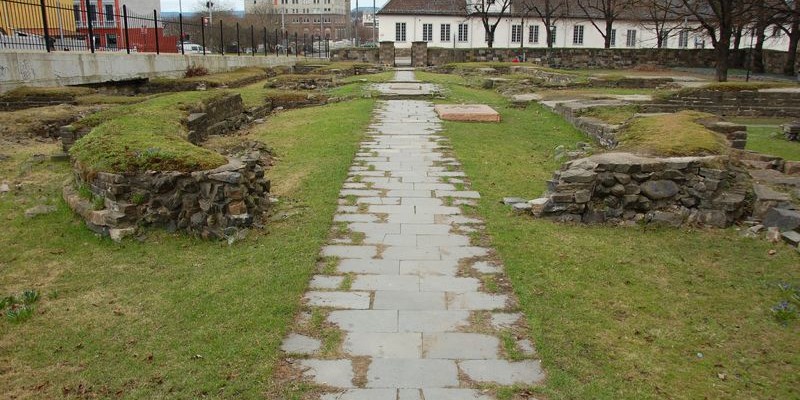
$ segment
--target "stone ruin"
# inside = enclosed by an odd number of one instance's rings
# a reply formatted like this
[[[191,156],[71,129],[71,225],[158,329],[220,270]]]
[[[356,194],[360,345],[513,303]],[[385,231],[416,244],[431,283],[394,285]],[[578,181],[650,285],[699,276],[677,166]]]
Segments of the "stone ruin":
[[[228,164],[212,170],[188,172],[166,171],[150,171],[129,174],[99,173],[89,175],[76,172],[77,189],[71,184],[64,187],[63,195],[70,208],[83,217],[88,227],[99,234],[111,236],[114,240],[133,234],[138,226],[155,226],[165,228],[169,231],[183,230],[208,239],[219,239],[233,237],[241,229],[261,222],[262,218],[269,208],[270,181],[265,178],[265,150],[263,145],[252,143],[243,155],[228,158]]]
[[[604,222],[619,223],[647,222],[678,226],[685,224],[702,226],[727,227],[749,214],[748,193],[750,189],[750,179],[745,169],[737,167],[725,156],[659,158],[640,156],[628,153],[606,153],[566,162],[548,183],[548,190],[545,196],[519,208],[529,208],[534,215],[566,222],[600,223]]]
[[[800,120],[799,120],[788,123],[783,126],[783,131],[786,139],[790,141],[800,141]]]

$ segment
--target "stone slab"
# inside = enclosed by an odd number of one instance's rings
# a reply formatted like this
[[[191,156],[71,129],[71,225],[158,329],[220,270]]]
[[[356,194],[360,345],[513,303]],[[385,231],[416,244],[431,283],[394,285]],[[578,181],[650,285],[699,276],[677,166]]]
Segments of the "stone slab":
[[[367,373],[367,388],[438,388],[455,387],[459,386],[457,364],[452,360],[407,359],[373,359]]]
[[[424,336],[422,347],[423,353],[425,358],[436,359],[497,359],[499,350],[499,339],[493,336],[471,333],[429,333]]]
[[[352,389],[343,392],[323,394],[320,398],[320,400],[396,400],[396,389]]]
[[[328,321],[338,326],[341,330],[349,332],[398,332],[398,312],[394,310],[337,310],[330,313],[328,317]]]
[[[442,292],[423,292],[381,291],[376,291],[374,300],[373,309],[378,310],[445,310],[445,294]]]
[[[455,331],[470,324],[469,319],[470,315],[468,311],[414,311],[400,310],[398,318],[398,331],[403,332],[450,332]]]
[[[346,334],[343,346],[343,350],[347,353],[354,356],[367,356],[377,358],[396,358],[409,359],[420,358],[422,354],[422,337],[421,333],[386,333],[364,332],[351,332]]]
[[[449,121],[476,122],[500,122],[501,118],[499,113],[489,106],[481,104],[462,104],[456,105],[440,104],[435,106],[435,110],[441,119]]]
[[[370,295],[366,292],[324,292],[312,291],[307,293],[304,297],[308,305],[313,306],[320,307],[344,309],[369,309],[370,303]]]
[[[309,355],[318,351],[321,346],[321,342],[318,340],[311,337],[292,333],[283,342],[281,346],[281,350],[287,353],[294,354],[300,354]]]
[[[303,375],[313,380],[316,384],[341,388],[353,388],[352,382],[354,375],[351,360],[323,360],[309,359],[300,361],[300,365],[303,369]]]
[[[539,361],[534,361],[530,360],[518,362],[511,362],[503,360],[468,360],[459,362],[460,369],[473,381],[485,383],[494,383],[502,385],[513,385],[517,384],[528,385],[532,385],[542,382],[545,377]]]

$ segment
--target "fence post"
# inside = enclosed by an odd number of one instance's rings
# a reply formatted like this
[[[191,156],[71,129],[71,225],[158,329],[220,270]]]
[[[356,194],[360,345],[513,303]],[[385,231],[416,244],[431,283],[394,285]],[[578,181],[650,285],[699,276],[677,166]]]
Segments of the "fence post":
[[[224,57],[225,51],[224,37],[223,28],[223,22],[224,21],[220,20],[220,39],[221,51],[221,55],[223,55]]]
[[[49,29],[48,24],[46,7],[45,0],[40,0],[41,12],[45,41],[45,44],[47,52],[51,52],[51,38],[49,34]]]
[[[205,57],[206,53],[205,30],[205,21],[204,17],[201,17],[201,41],[203,54]]]
[[[181,54],[185,56],[184,41],[184,37],[183,22],[182,13],[179,13],[179,24],[180,34],[179,43],[181,47]]]
[[[254,38],[254,28],[252,24],[251,25],[251,30],[250,28],[251,34],[251,48],[252,56],[255,56],[256,54],[256,48]]]
[[[277,57],[279,54],[279,49],[278,51],[279,45],[279,39],[278,34],[278,30],[276,27],[275,32],[275,52]]]
[[[294,51],[296,58],[300,57],[299,56],[298,47],[298,35],[296,31],[294,35],[295,46]]]
[[[123,18],[124,30],[125,42],[126,50],[127,54],[130,54],[129,36],[128,23],[127,6],[123,4]]]
[[[158,25],[157,10],[153,9],[154,21],[154,31],[155,37],[156,51],[157,55],[160,54],[160,49],[158,33]]]
[[[303,55],[306,56],[307,50],[307,35],[308,34],[304,33],[303,40]]]
[[[236,40],[237,56],[240,56],[241,54],[240,41],[240,26],[238,21],[236,24]]]
[[[263,29],[264,49],[264,53],[265,57],[268,56],[268,42],[267,29],[265,26]]]
[[[90,47],[91,53],[95,53],[94,41],[92,16],[90,14],[90,0],[85,0],[85,6],[88,29]]]

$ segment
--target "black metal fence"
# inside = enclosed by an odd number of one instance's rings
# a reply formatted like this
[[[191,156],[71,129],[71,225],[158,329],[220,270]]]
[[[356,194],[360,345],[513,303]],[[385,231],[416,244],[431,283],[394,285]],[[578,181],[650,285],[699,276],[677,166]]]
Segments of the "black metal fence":
[[[267,24],[247,24],[235,18],[212,20],[210,16],[194,16],[189,19],[180,14],[176,17],[166,18],[160,15],[158,10],[132,10],[124,5],[117,10],[116,2],[101,3],[101,8],[96,0],[75,0],[70,9],[63,0],[0,0],[0,51],[19,50],[108,52],[145,53],[215,54],[304,56],[327,58],[330,54],[330,41],[326,38],[293,34]]]

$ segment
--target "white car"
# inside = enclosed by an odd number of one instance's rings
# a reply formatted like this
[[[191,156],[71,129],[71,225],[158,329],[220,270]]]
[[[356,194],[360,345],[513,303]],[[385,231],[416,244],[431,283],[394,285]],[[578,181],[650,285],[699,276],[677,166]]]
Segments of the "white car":
[[[179,53],[182,45],[185,54],[203,54],[203,46],[198,44],[190,43],[184,43],[176,45]],[[210,54],[213,52],[209,49],[205,49],[205,54]]]

